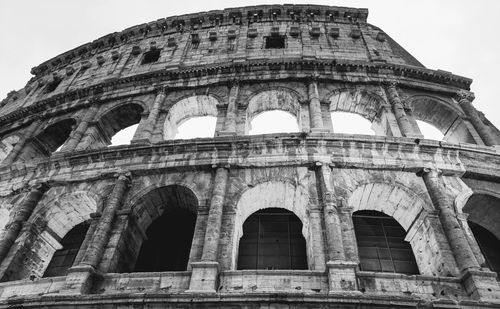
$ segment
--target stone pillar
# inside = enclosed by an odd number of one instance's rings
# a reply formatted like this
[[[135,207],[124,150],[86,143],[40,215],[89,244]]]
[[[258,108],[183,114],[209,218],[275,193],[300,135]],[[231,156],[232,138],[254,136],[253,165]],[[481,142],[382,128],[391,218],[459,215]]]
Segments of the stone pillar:
[[[87,111],[83,118],[80,122],[68,141],[63,147],[61,151],[64,152],[70,152],[75,150],[79,143],[82,139],[89,126],[89,124],[93,122],[96,115],[99,109],[97,105],[93,104]]]
[[[95,229],[90,241],[78,265],[72,267],[68,272],[63,293],[68,294],[84,294],[89,292],[92,287],[93,281],[97,274],[99,265],[111,234],[111,230],[117,213],[120,209],[125,195],[130,183],[130,172],[120,174],[110,195],[106,203],[101,216],[95,227]]]
[[[480,267],[476,260],[467,240],[466,236],[459,223],[454,208],[454,200],[452,196],[450,196],[442,184],[442,180],[440,175],[440,171],[436,169],[424,168],[421,173],[431,199],[439,214],[439,218],[445,234],[457,263],[458,268],[462,272],[468,269],[479,269]]]
[[[166,97],[166,87],[158,91],[155,98],[153,105],[147,117],[142,126],[138,127],[137,131],[138,135],[138,138],[132,140],[132,143],[141,143],[145,142],[147,143],[151,143],[151,136],[158,118],[159,113],[161,108],[165,101]]]
[[[402,135],[406,137],[414,137],[418,136],[414,131],[410,121],[406,113],[398,92],[396,88],[396,83],[389,83],[385,89],[394,114],[398,123],[400,130]]]
[[[41,123],[41,120],[36,119],[38,120],[33,121],[30,125],[25,131],[13,148],[1,163],[0,165],[5,166],[11,165],[17,158],[26,144],[28,140],[30,140],[33,136],[36,131],[39,127]]]
[[[228,104],[227,103],[226,117],[224,123],[224,130],[217,135],[221,136],[227,136],[236,135],[237,102],[239,91],[239,80],[234,80],[230,83],[229,87]]]
[[[191,263],[192,271],[190,286],[188,292],[216,292],[218,272],[219,272],[219,264],[217,261],[217,256],[219,245],[221,228],[223,213],[223,205],[229,174],[229,170],[224,167],[218,167],[215,176],[206,229],[202,255],[200,262]]]
[[[320,184],[321,200],[322,204],[327,246],[327,264],[329,284],[329,293],[337,293],[354,292],[357,290],[356,275],[355,270],[358,265],[354,262],[346,260],[343,243],[342,229],[338,211],[338,206],[336,202],[334,187],[331,178],[331,170],[328,165],[317,162],[316,165],[320,167],[317,170],[317,176]]]
[[[32,214],[34,209],[48,188],[45,184],[39,184],[34,186],[23,200],[14,210],[14,215],[12,220],[6,226],[4,232],[0,241],[0,263],[4,260],[24,225]]]
[[[323,120],[321,108],[321,103],[319,98],[319,94],[317,82],[317,76],[312,76],[309,81],[308,84],[309,108],[311,124],[311,132],[322,132],[324,129],[323,124]]]
[[[472,104],[474,97],[473,93],[467,91],[461,90],[456,95],[456,99],[474,127],[485,144],[485,145],[489,146],[498,145],[499,142],[480,118],[477,111]]]

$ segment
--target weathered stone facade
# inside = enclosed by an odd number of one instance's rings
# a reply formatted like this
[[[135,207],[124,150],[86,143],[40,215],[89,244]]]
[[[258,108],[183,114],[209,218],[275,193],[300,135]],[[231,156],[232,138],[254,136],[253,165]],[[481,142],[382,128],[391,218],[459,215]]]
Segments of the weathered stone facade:
[[[368,10],[306,5],[287,5],[238,8],[166,18],[114,33],[64,53],[32,69],[34,76],[23,89],[12,93],[0,103],[0,280],[0,308],[48,307],[55,308],[355,308],[420,307],[467,308],[500,307],[500,289],[496,273],[490,269],[468,222],[478,224],[500,239],[500,132],[472,106],[471,80],[447,72],[428,70],[380,29],[367,23]],[[239,245],[247,219],[257,212],[268,208],[288,210],[301,221],[308,269],[238,269]],[[404,231],[404,240],[410,244],[418,270],[418,274],[364,270],[352,215],[372,210],[392,217]],[[196,219],[185,269],[173,271],[133,271],[152,224],[176,208],[192,213]],[[297,117],[299,133],[247,136],[252,118],[267,110],[283,110]],[[65,236],[83,222],[89,227],[65,276],[44,277],[54,254],[64,247]],[[359,114],[371,122],[376,136],[335,134],[329,112],[342,111]],[[173,140],[180,124],[188,118],[208,115],[218,117],[214,138]],[[130,145],[107,147],[114,133],[137,122],[139,126]],[[430,122],[445,134],[445,142],[423,139],[415,120]]]

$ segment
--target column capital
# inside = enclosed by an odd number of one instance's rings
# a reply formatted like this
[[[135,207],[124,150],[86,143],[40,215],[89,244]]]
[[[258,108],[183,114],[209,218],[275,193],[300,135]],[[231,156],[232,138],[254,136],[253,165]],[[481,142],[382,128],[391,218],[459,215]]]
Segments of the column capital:
[[[212,164],[211,168],[215,170],[216,170],[220,168],[228,170],[230,169],[230,164],[226,163],[227,164],[218,163],[220,164]]]
[[[458,102],[460,104],[467,102],[470,103],[474,100],[475,97],[473,92],[468,91],[464,90],[459,90],[459,91],[455,93],[455,97],[454,97]]]
[[[320,74],[318,72],[314,72],[314,73],[307,76],[306,78],[306,82],[309,84],[313,83],[317,83],[319,80]]]
[[[227,86],[230,88],[234,87],[239,86],[241,82],[240,78],[232,78],[227,81]]]
[[[92,97],[88,99],[87,98],[86,103],[89,104],[91,106],[95,106],[99,104],[101,101],[102,100],[98,97]]]
[[[130,184],[132,176],[132,173],[129,171],[123,171],[115,174],[115,177],[116,175],[118,181],[122,181],[126,183],[127,185]]]
[[[423,177],[426,175],[434,176],[437,177],[442,175],[443,174],[442,170],[436,168],[430,167],[425,167],[421,170],[417,172],[417,176],[422,177]]]
[[[163,86],[155,86],[153,91],[157,96],[160,95],[166,95],[167,92],[169,87],[165,85],[161,85]]]
[[[399,83],[397,81],[393,81],[387,80],[389,81],[383,81],[382,84],[383,86],[384,84],[385,88],[390,89],[396,89],[398,87]]]

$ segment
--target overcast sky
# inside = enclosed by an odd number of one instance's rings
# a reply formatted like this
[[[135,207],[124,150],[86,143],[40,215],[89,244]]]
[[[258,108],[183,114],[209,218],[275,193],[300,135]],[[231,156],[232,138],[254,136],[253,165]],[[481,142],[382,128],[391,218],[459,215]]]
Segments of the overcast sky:
[[[428,68],[445,70],[473,79],[472,90],[476,95],[474,105],[486,115],[496,126],[500,128],[500,113],[496,91],[500,86],[500,63],[497,58],[500,57],[500,41],[498,32],[500,28],[500,1],[494,0],[425,0],[413,1],[391,0],[345,0],[329,1],[325,0],[305,1],[249,0],[245,1],[225,0],[195,1],[191,0],[175,1],[168,0],[158,1],[149,0],[135,1],[88,0],[82,1],[56,0],[24,0],[8,1],[0,0],[0,100],[6,97],[9,91],[22,88],[30,78],[30,69],[35,66],[59,54],[110,33],[120,31],[131,26],[156,20],[160,18],[189,13],[234,7],[262,4],[297,3],[307,3],[364,8],[369,8],[368,22],[381,28]]]

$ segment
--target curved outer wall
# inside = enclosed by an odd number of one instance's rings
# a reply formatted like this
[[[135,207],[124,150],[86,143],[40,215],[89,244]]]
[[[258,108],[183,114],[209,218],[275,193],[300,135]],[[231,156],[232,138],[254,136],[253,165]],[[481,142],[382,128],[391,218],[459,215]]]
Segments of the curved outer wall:
[[[468,214],[478,222],[497,213],[500,184],[499,131],[472,106],[471,79],[426,68],[380,29],[367,23],[367,9],[295,5],[236,8],[167,18],[114,33],[74,49],[33,68],[34,76],[23,89],[11,93],[0,104],[0,226],[2,233],[0,244],[0,306],[89,308],[98,305],[121,308],[238,307],[387,307],[441,306],[446,307],[500,307],[500,289],[495,273],[489,269],[467,222]],[[238,249],[243,223],[253,213],[268,206],[289,209],[300,220],[306,244],[307,270],[238,270]],[[404,230],[415,257],[419,275],[362,271],[351,214],[360,210],[376,210],[394,218]],[[173,204],[197,214],[187,271],[132,272],[149,225]],[[74,262],[65,276],[42,278],[65,234],[84,221],[90,226]],[[278,109],[288,112],[297,118],[299,133],[247,136],[251,120],[261,112]],[[329,112],[355,112],[371,122],[375,136],[335,134]],[[214,138],[172,140],[179,125],[189,118],[209,115],[217,118]],[[114,133],[134,123],[139,126],[130,145],[107,147]],[[427,121],[443,132],[446,141],[424,140],[415,120]],[[467,203],[474,195],[474,206]],[[481,213],[480,203],[488,209]]]

